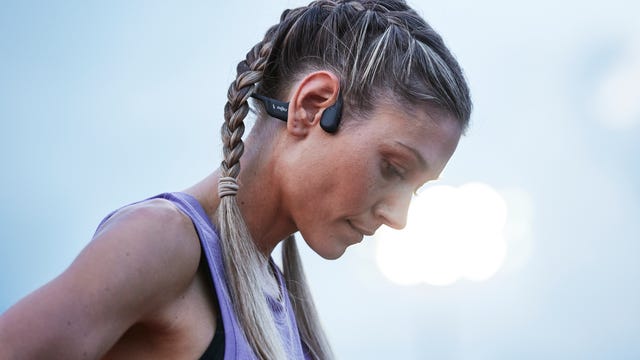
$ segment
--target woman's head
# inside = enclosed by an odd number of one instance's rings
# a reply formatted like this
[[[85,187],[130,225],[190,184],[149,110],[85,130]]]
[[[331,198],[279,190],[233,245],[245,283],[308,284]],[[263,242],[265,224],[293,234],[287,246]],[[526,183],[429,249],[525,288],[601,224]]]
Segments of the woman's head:
[[[470,114],[471,103],[467,86],[460,68],[437,33],[419,16],[402,1],[315,1],[308,6],[286,11],[282,14],[280,23],[270,28],[263,39],[248,55],[246,65],[259,64],[261,75],[253,91],[261,95],[290,103],[289,127],[295,126],[297,130],[306,128],[313,118],[301,120],[307,114],[327,110],[326,100],[333,105],[339,94],[344,100],[342,130],[328,138],[331,143],[308,145],[301,155],[303,160],[296,162],[296,149],[286,149],[278,153],[282,160],[293,159],[282,173],[291,174],[296,173],[295,179],[306,176],[310,179],[301,189],[292,184],[283,192],[290,197],[288,203],[300,205],[291,210],[290,216],[307,241],[315,242],[300,219],[305,213],[303,205],[313,198],[314,187],[309,184],[319,182],[330,168],[341,160],[353,154],[354,149],[344,148],[343,136],[355,134],[344,127],[356,124],[362,125],[386,109],[390,109],[399,116],[385,117],[389,124],[377,123],[378,128],[384,127],[390,137],[393,130],[409,130],[409,134],[423,134],[423,142],[434,143],[433,134],[419,130],[445,128],[444,119],[456,123],[459,131],[453,131],[447,139],[447,149],[430,149],[442,155],[432,161],[442,168],[455,148],[459,134],[466,129]],[[393,219],[368,219],[364,225],[367,229],[376,228],[382,223],[397,227]],[[408,113],[423,115],[412,117],[419,122],[436,123],[443,126],[433,127],[404,123]],[[363,161],[379,164],[375,154],[359,153]],[[259,127],[283,128],[278,121],[267,119]],[[337,248],[332,252],[325,247],[321,254],[327,257],[334,257],[342,252]],[[310,101],[317,101],[317,109],[301,100],[311,90]],[[420,182],[437,177],[438,173],[419,176]],[[331,172],[337,179],[349,169]],[[337,154],[329,155],[327,149],[341,147]],[[331,186],[328,180],[318,184],[317,188]],[[267,118],[265,111],[260,111],[260,117]],[[313,205],[317,214],[317,203],[314,199]],[[270,131],[267,138],[275,138]],[[363,178],[352,178],[356,183]],[[263,103],[257,102],[259,111]],[[302,116],[296,113],[301,108]]]

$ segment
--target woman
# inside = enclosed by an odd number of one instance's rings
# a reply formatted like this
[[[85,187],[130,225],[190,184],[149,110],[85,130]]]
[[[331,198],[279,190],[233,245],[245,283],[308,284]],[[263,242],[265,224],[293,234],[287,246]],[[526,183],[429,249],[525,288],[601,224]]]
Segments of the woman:
[[[324,258],[334,259],[383,224],[398,229],[405,226],[407,209],[413,193],[426,182],[437,177],[453,153],[470,117],[471,103],[463,73],[437,33],[402,0],[365,0],[357,1],[316,1],[305,7],[284,11],[280,20],[238,65],[236,80],[230,85],[222,130],[224,160],[219,168],[199,183],[180,192],[162,194],[119,209],[103,219],[90,243],[64,273],[16,304],[0,317],[0,348],[4,359],[64,358],[243,359],[332,358],[331,351],[323,333],[307,287],[292,233],[298,230],[309,247]],[[241,138],[251,101],[258,119],[245,142]],[[269,254],[283,238],[283,272],[276,268]]]

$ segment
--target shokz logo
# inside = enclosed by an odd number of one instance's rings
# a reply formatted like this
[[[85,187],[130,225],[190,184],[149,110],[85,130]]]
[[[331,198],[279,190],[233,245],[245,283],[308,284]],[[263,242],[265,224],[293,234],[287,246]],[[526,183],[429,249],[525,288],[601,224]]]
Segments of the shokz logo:
[[[281,106],[283,105],[278,105],[272,104],[272,108],[275,110],[282,112],[286,112],[288,111],[287,107]]]

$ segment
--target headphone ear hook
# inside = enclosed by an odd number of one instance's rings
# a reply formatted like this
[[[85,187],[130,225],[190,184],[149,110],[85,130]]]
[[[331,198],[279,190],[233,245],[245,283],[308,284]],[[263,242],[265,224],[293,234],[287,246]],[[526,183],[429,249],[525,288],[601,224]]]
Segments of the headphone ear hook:
[[[288,115],[288,109],[289,103],[273,99],[256,93],[252,93],[251,96],[252,97],[262,101],[264,105],[266,112],[271,116],[286,122]]]
[[[321,117],[320,124],[323,130],[329,133],[333,133],[337,132],[341,119],[342,114],[343,100],[341,91],[340,91],[337,98],[335,103],[331,106],[324,110]]]

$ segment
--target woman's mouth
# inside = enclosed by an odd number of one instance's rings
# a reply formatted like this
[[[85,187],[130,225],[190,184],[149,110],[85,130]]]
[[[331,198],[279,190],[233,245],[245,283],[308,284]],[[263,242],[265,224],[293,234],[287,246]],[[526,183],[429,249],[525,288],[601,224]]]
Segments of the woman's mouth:
[[[359,227],[355,225],[349,220],[347,220],[347,221],[352,228],[359,233],[364,236],[371,236],[376,232],[374,231],[370,231]]]

